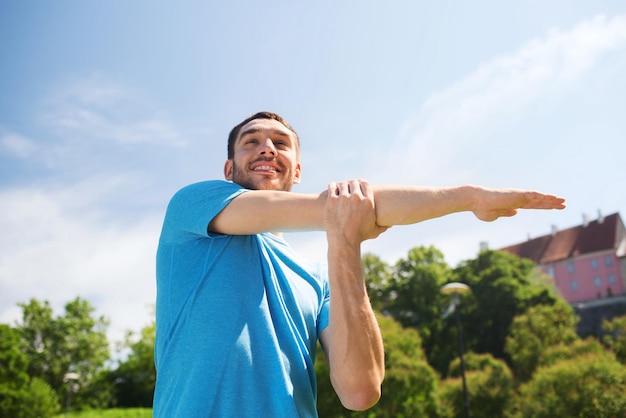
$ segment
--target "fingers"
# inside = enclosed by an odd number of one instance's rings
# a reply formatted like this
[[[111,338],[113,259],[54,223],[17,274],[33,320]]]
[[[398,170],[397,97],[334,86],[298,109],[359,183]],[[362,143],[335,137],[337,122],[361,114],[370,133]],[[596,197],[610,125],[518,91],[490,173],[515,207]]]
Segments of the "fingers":
[[[373,189],[370,184],[366,180],[358,179],[359,180],[354,180],[339,182],[330,182],[328,186],[328,196],[347,196],[355,195],[361,197],[368,197],[373,196]]]
[[[374,195],[373,188],[368,181],[361,179],[359,180],[358,180],[360,188],[362,195],[368,198],[373,198]]]
[[[328,195],[329,197],[338,196],[338,191],[337,184],[334,182],[330,182],[328,185]]]
[[[565,199],[554,195],[549,194],[545,194],[538,192],[526,192],[526,202],[520,208],[527,209],[565,209]]]
[[[343,182],[331,182],[328,186],[328,198],[326,202],[325,220],[327,235],[354,243],[359,243],[367,239],[376,237],[387,229],[379,227],[376,222],[376,215],[374,195],[373,189],[366,180],[351,180]]]

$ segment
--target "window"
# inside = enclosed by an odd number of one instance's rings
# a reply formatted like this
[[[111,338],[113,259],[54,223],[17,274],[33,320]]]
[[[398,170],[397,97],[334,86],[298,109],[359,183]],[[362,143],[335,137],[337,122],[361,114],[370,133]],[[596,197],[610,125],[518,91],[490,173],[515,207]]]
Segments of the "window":
[[[567,264],[567,268],[569,273],[574,273],[575,271],[574,265],[573,262],[568,262]]]
[[[547,268],[547,274],[554,278],[555,276],[555,270],[553,266],[551,266]]]
[[[616,279],[615,274],[612,273],[608,275],[608,280],[610,284],[614,284],[616,283]]]
[[[595,276],[594,279],[594,283],[596,287],[601,287],[602,285],[602,281],[600,277],[599,276]]]
[[[572,280],[571,282],[570,280],[570,286],[572,291],[577,291],[578,289],[578,284],[576,280]]]
[[[613,257],[609,255],[608,255],[604,257],[604,263],[606,267],[611,267],[613,263]]]
[[[591,261],[591,268],[595,270],[596,269],[598,268],[598,262],[597,258],[592,258]]]

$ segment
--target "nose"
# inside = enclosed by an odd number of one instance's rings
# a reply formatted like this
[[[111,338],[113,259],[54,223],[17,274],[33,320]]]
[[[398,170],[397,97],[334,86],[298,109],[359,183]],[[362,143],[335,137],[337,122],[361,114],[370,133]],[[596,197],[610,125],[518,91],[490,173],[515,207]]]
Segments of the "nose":
[[[263,155],[268,155],[275,156],[277,155],[277,151],[273,142],[270,138],[266,138],[261,144],[260,150],[260,154]]]

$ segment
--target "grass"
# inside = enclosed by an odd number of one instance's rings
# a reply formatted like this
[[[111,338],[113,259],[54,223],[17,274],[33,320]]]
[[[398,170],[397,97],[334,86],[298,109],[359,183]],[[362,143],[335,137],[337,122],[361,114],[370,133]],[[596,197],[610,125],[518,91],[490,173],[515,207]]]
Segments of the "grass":
[[[91,410],[79,412],[70,412],[67,416],[67,418],[152,418],[152,409],[148,408],[129,408],[127,409],[113,409]],[[65,418],[65,414],[59,414],[53,418]]]

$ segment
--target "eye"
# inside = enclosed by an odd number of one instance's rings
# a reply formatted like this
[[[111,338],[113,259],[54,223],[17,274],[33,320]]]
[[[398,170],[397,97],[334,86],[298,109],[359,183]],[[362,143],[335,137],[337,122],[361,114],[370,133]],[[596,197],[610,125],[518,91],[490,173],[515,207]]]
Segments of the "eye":
[[[273,141],[275,147],[278,148],[282,149],[286,149],[290,146],[289,145],[286,141],[282,140],[277,140]]]

